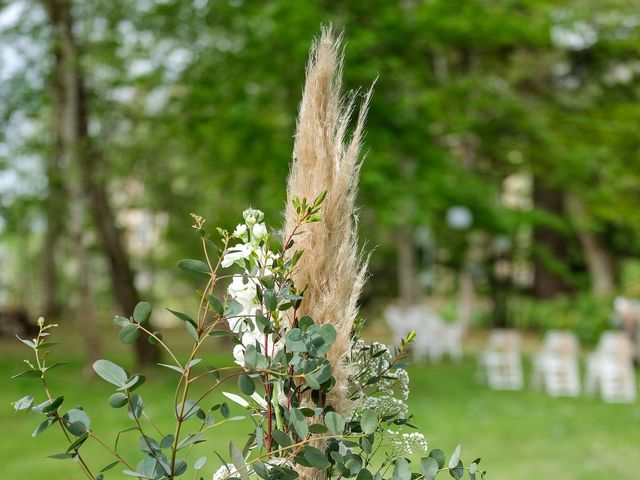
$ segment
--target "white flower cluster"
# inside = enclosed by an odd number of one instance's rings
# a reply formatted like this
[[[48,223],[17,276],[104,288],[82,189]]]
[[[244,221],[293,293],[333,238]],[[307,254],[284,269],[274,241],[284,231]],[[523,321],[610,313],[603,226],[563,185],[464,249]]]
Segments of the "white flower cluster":
[[[213,475],[212,480],[223,480],[234,477],[239,473],[235,466],[232,464],[225,464],[220,467]]]
[[[353,368],[354,372],[359,375],[358,384],[364,386],[372,378],[379,376],[382,371],[384,375],[376,383],[368,387],[364,393],[361,405],[362,409],[371,409],[375,411],[381,416],[395,416],[405,419],[409,412],[407,401],[409,393],[409,376],[405,369],[397,368],[389,369],[393,360],[391,352],[387,346],[381,343],[375,342],[370,345],[361,340],[357,340],[352,347]],[[381,351],[385,352],[374,358],[374,355]]]
[[[225,251],[221,264],[224,269],[236,264],[244,270],[242,274],[234,275],[232,280],[227,289],[228,295],[242,306],[242,311],[228,319],[230,330],[241,335],[241,344],[234,346],[233,353],[236,364],[245,366],[244,354],[246,346],[252,344],[258,346],[262,353],[272,356],[283,347],[282,340],[274,343],[272,334],[266,335],[260,332],[256,326],[255,317],[261,313],[261,306],[257,293],[257,278],[272,275],[272,267],[279,256],[268,249],[268,233],[266,225],[262,221],[265,215],[259,210],[250,208],[243,212],[244,223],[237,225],[232,237],[241,241]]]
[[[387,435],[394,450],[394,454],[401,456],[405,455],[410,456],[416,454],[425,454],[428,450],[428,445],[424,435],[418,432],[410,432],[410,433],[391,430],[387,430]]]

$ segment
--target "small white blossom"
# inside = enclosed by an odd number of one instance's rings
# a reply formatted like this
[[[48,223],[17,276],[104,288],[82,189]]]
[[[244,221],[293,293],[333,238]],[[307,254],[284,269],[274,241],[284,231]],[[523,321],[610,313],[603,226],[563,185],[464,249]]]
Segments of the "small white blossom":
[[[256,299],[257,291],[255,283],[250,279],[246,279],[241,275],[234,275],[232,282],[228,285],[227,291],[232,298],[240,303],[244,307],[248,309],[252,307],[256,306]]]
[[[247,226],[244,224],[238,224],[235,229],[233,233],[234,237],[244,241],[246,242],[248,238],[247,236],[248,230]]]
[[[264,223],[257,223],[253,226],[252,231],[253,239],[258,242],[264,240],[266,237],[268,232],[266,227]]]
[[[247,245],[243,244],[239,244],[230,248],[226,251],[221,263],[222,268],[227,268],[240,260],[248,259],[252,253],[252,249]]]
[[[394,449],[394,453],[400,456],[406,455],[409,456],[416,454],[422,454],[428,452],[428,445],[424,435],[418,432],[403,433],[398,431],[391,430],[387,430],[387,435]]]

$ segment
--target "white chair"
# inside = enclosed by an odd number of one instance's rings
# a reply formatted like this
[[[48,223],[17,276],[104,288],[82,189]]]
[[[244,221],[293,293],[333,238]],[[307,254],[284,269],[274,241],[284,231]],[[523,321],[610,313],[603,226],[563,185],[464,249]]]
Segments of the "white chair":
[[[464,331],[461,325],[455,324],[447,325],[439,315],[432,310],[422,305],[412,305],[404,308],[392,305],[386,308],[385,313],[386,320],[393,334],[396,344],[410,332],[415,330],[416,336],[413,345],[413,358],[415,362],[420,362],[426,357],[431,362],[438,363],[446,353],[454,360],[461,360],[463,355],[462,338]]]
[[[580,392],[580,382],[578,362],[578,342],[573,332],[552,330],[546,333],[541,351],[534,357],[534,367],[532,385],[537,388],[543,386],[547,393],[553,396],[578,396]]]
[[[488,348],[480,355],[480,365],[485,370],[487,383],[492,389],[501,390],[518,390],[522,388],[524,381],[520,348],[520,336],[518,332],[514,330],[502,329],[491,330],[488,342]]]
[[[585,383],[586,392],[592,395],[599,391],[604,401],[612,403],[629,403],[635,401],[637,393],[635,373],[633,366],[633,347],[631,341],[625,333],[618,331],[607,331],[601,335],[595,352],[590,355],[587,360],[587,371]]]

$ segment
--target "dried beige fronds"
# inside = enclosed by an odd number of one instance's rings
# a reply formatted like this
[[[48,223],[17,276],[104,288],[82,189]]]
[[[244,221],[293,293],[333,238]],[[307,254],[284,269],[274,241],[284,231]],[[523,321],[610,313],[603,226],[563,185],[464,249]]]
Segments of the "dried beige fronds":
[[[343,58],[342,35],[336,35],[330,27],[325,27],[312,46],[306,72],[306,81],[299,110],[292,163],[288,183],[287,209],[285,215],[285,232],[290,232],[295,225],[296,213],[291,203],[294,197],[313,199],[326,189],[327,195],[321,210],[323,222],[304,226],[305,232],[296,239],[297,248],[305,250],[293,278],[298,287],[307,287],[300,314],[309,314],[317,323],[334,325],[338,338],[327,355],[334,367],[334,373],[337,383],[326,402],[339,412],[344,413],[348,406],[346,393],[350,371],[347,358],[350,350],[350,334],[358,312],[358,300],[366,275],[366,263],[360,255],[357,244],[357,220],[355,204],[360,166],[360,153],[363,131],[371,90],[364,95],[356,123],[349,137],[347,132],[354,109],[357,92],[341,96]]]

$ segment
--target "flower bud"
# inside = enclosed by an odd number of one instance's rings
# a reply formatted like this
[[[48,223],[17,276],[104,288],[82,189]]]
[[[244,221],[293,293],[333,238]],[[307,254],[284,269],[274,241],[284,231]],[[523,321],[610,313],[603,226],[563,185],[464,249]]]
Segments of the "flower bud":
[[[260,241],[266,238],[267,234],[267,229],[264,223],[256,223],[253,227],[252,232],[254,240],[259,241]]]

